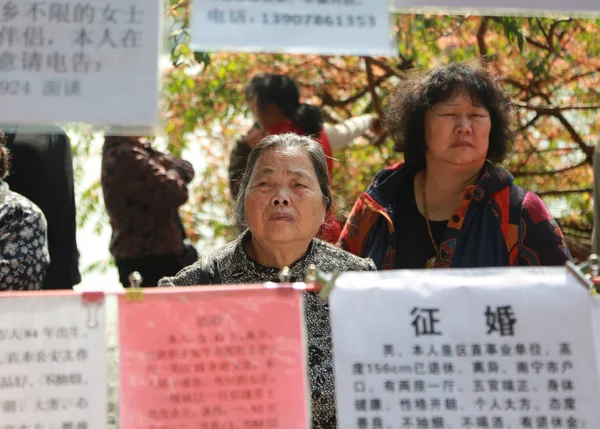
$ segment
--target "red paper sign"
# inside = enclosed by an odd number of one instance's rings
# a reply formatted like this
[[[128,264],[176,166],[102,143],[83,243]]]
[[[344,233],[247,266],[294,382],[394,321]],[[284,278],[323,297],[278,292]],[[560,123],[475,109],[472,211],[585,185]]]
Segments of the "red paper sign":
[[[304,429],[308,428],[306,361],[302,293],[295,290],[269,289],[262,287],[232,287],[214,288],[188,288],[144,290],[143,302],[128,302],[123,295],[119,297],[120,359],[120,416],[122,429],[244,429],[257,428]]]

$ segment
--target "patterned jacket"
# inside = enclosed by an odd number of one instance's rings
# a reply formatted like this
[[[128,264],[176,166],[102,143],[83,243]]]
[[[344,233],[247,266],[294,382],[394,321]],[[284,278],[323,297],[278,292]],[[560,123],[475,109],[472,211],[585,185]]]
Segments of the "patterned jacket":
[[[46,220],[41,210],[29,200],[17,193],[11,191],[6,183],[0,180],[0,290],[39,290],[43,282],[50,260],[47,244],[47,225]]]
[[[464,189],[462,203],[453,213],[448,222],[435,263],[435,267],[482,267],[528,265],[561,265],[572,259],[559,227],[540,198],[535,194],[513,184],[513,176],[506,170],[486,162],[477,183]],[[397,239],[394,226],[397,210],[401,210],[396,204],[398,190],[414,177],[401,162],[379,172],[367,190],[358,199],[343,229],[338,245],[356,255],[371,258],[379,269],[393,269],[395,262],[395,248]]]

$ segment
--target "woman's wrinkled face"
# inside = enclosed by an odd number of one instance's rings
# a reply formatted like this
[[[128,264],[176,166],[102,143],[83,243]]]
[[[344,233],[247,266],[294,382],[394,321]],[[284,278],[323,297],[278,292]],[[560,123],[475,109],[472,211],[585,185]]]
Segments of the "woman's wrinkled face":
[[[325,218],[326,208],[314,167],[307,154],[302,149],[284,149],[275,148],[266,150],[259,158],[252,172],[245,196],[245,211],[246,223],[254,238],[266,242],[285,244],[300,241],[309,242],[317,233]]]
[[[428,161],[432,159],[445,162],[455,166],[483,166],[486,158],[489,146],[489,138],[491,127],[491,120],[489,112],[485,107],[475,104],[466,91],[461,91],[447,100],[435,104],[425,113],[425,139],[427,147],[426,157]]]

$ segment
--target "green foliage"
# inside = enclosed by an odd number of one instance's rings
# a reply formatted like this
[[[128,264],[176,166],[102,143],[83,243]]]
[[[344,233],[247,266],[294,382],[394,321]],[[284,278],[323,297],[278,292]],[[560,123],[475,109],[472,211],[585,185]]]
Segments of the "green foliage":
[[[600,26],[598,20],[552,19],[543,18],[412,15],[397,15],[395,24],[398,30],[398,57],[373,59],[374,91],[385,111],[385,100],[396,85],[401,84],[406,72],[416,68],[424,69],[454,61],[477,59],[483,55],[487,65],[501,77],[515,104],[515,127],[517,134],[513,152],[505,164],[516,176],[517,183],[538,192],[578,231],[588,231],[591,221],[591,199],[588,191],[592,183],[591,154],[600,137],[600,55]],[[364,59],[355,57],[296,56],[277,54],[239,54],[192,52],[189,46],[189,1],[170,0],[169,17],[169,42],[172,66],[164,78],[163,106],[170,150],[177,155],[187,151],[201,154],[206,167],[193,182],[192,197],[183,210],[184,222],[193,240],[208,250],[235,236],[236,232],[231,219],[231,202],[227,180],[228,154],[235,140],[246,132],[248,125],[244,88],[252,75],[263,71],[287,73],[298,82],[305,100],[322,107],[327,119],[333,121],[376,110],[369,90]],[[364,191],[377,171],[387,165],[401,160],[403,155],[393,152],[389,138],[376,146],[372,138],[358,140],[348,148],[335,154],[337,161],[334,176],[339,217],[343,218],[360,192]],[[82,215],[99,208],[90,203],[82,209]]]
[[[589,194],[585,192],[561,193],[567,190],[585,190],[591,187],[590,153],[599,136],[598,70],[599,28],[596,21],[540,18],[415,15],[397,15],[398,39],[398,58],[377,60],[373,70],[376,80],[375,91],[383,107],[390,92],[404,77],[404,72],[416,68],[424,69],[440,64],[479,58],[483,52],[490,68],[503,78],[507,89],[515,101],[517,137],[512,154],[505,164],[516,174],[516,182],[560,202],[547,202],[584,229],[591,223]],[[338,119],[374,111],[363,62],[360,58],[252,54],[195,53],[195,65],[173,68],[169,76],[170,121],[169,130],[172,144],[188,145],[191,141],[186,136],[194,130],[202,132],[211,142],[201,145],[194,141],[194,150],[205,151],[211,167],[202,179],[203,201],[193,207],[202,213],[220,207],[220,212],[229,212],[226,177],[227,154],[235,138],[245,132],[240,116],[247,113],[242,89],[252,74],[263,71],[289,73],[300,85],[305,99],[322,107],[328,119]],[[366,189],[375,173],[385,166],[402,159],[400,154],[394,153],[389,139],[377,147],[362,139],[334,156],[338,159],[334,176],[339,217],[343,218],[360,192]],[[220,224],[219,232],[229,237],[235,232]],[[191,76],[195,81],[193,88],[182,83]],[[207,195],[205,182],[215,186]],[[199,226],[215,226],[204,220]]]

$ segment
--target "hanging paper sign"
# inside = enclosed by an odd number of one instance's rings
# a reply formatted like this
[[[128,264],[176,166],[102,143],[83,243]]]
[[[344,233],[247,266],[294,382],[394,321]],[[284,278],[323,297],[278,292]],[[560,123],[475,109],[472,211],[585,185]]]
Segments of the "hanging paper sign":
[[[304,329],[301,291],[284,292],[265,288],[225,288],[211,289],[205,288],[173,288],[145,292],[142,302],[129,302],[120,296],[119,307],[120,369],[120,420],[122,429],[239,428],[306,429],[308,420]]]
[[[215,0],[192,0],[192,47],[197,51],[283,52],[301,54],[346,55],[393,55],[395,52],[388,8],[388,0],[350,0],[346,1],[328,0],[245,1]]]
[[[8,294],[0,296],[0,428],[63,429],[105,429],[107,424],[107,361],[105,309],[103,302],[91,302],[83,305],[80,294],[70,293],[57,295],[42,293],[13,296]]]
[[[357,429],[388,428],[594,428],[600,416],[596,401],[599,391],[592,319],[592,300],[587,291],[565,268],[539,269],[509,269],[486,270],[419,270],[366,274],[347,273],[341,276],[330,299],[334,348],[339,427]]]
[[[42,125],[57,122],[83,122],[93,124],[123,126],[151,126],[157,124],[158,114],[160,0],[121,0],[117,2],[104,0],[85,2],[77,0],[64,0],[60,2],[26,1],[0,1],[0,107],[3,112],[1,120],[3,124]]]

